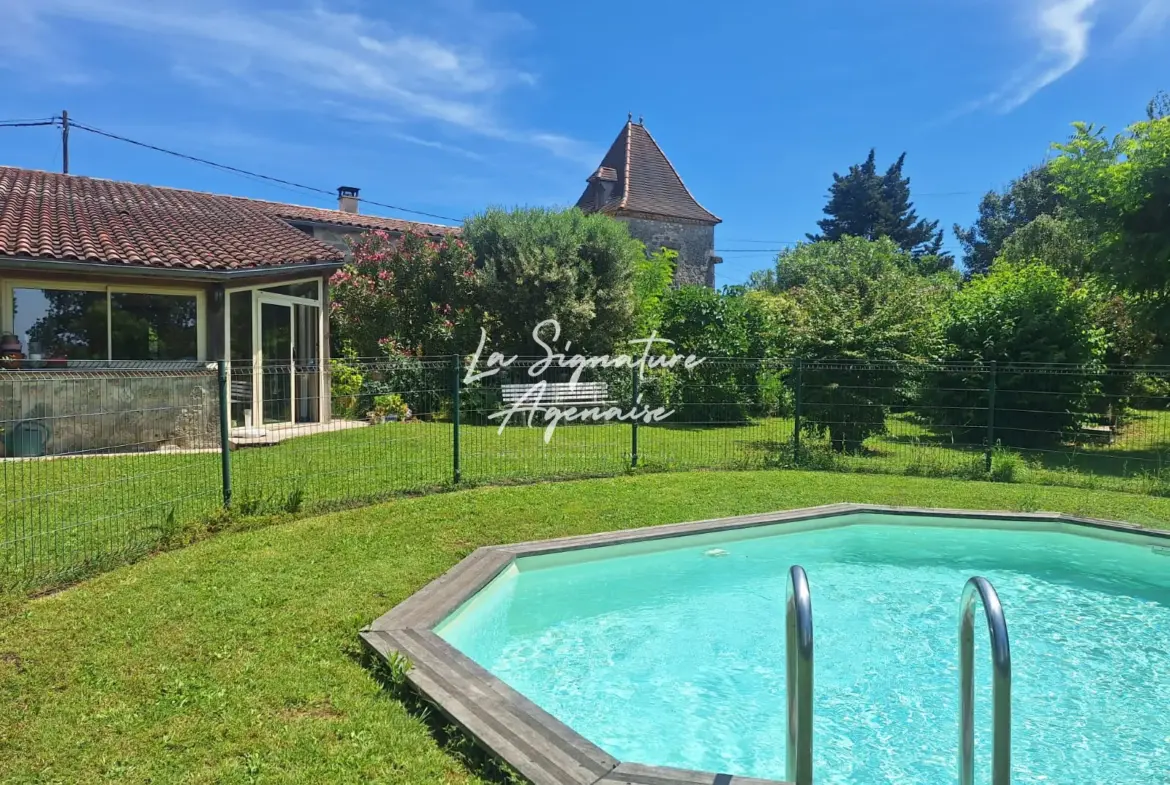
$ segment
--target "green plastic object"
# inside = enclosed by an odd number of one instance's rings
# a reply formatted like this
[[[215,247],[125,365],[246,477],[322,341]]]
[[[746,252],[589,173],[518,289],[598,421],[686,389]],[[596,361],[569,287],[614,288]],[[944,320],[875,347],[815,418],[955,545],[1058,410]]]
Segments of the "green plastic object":
[[[24,420],[16,423],[5,433],[5,442],[6,454],[13,457],[40,457],[45,455],[47,444],[51,435],[48,426],[38,420]]]

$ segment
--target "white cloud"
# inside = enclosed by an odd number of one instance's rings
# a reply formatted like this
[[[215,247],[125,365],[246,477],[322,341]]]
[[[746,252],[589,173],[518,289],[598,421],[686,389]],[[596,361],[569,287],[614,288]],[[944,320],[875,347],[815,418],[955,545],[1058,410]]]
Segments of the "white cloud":
[[[1015,24],[1004,26],[1016,37],[1024,41],[1031,55],[1024,64],[1018,67],[1001,87],[978,99],[969,102],[945,117],[942,124],[976,110],[987,109],[1006,114],[1023,105],[1040,92],[1077,68],[1090,56],[1091,45],[1105,27],[1106,36],[1119,28],[1124,28],[1114,39],[1121,42],[1158,33],[1170,22],[1170,0],[1024,0],[1018,6],[1013,2]]]
[[[28,0],[0,0],[0,16],[13,20],[8,38],[24,41],[29,49],[60,52],[73,26],[84,26],[83,44],[93,41],[97,30],[104,34],[89,63],[75,63],[69,72],[102,64],[102,53],[117,47],[121,60],[129,58],[146,69],[157,63],[172,75],[204,89],[241,94],[258,103],[309,108],[338,101],[401,121],[443,126],[460,133],[534,145],[560,156],[573,145],[548,145],[548,132],[518,129],[503,120],[498,106],[507,91],[533,85],[537,77],[510,64],[500,51],[500,40],[524,30],[528,24],[518,15],[480,11],[468,0],[453,0],[395,9],[392,21],[320,5],[250,7],[246,0]],[[0,60],[0,68],[25,69],[30,77],[50,78],[67,70],[47,58],[14,57]],[[412,135],[410,141],[440,148],[443,144]]]
[[[1123,42],[1129,42],[1139,38],[1155,35],[1164,28],[1170,20],[1170,0],[1147,0],[1141,4],[1138,12],[1119,38]]]
[[[1019,70],[1006,85],[985,98],[982,103],[1006,113],[1024,104],[1040,91],[1075,69],[1088,55],[1093,21],[1091,13],[1099,0],[1042,0],[1034,3],[1028,15],[1029,36],[1040,48],[1038,55],[1028,64]]]

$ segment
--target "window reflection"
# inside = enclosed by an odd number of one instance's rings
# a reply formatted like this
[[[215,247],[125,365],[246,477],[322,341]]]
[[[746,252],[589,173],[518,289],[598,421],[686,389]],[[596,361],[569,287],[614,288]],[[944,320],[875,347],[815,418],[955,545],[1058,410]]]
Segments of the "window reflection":
[[[113,359],[122,360],[193,360],[197,358],[197,334],[196,330],[197,310],[195,297],[164,294],[120,293],[115,292],[110,295],[111,309],[111,347]]]
[[[39,355],[46,359],[94,360],[107,358],[106,292],[23,288],[17,288],[13,290],[14,331],[21,341],[25,356]]]

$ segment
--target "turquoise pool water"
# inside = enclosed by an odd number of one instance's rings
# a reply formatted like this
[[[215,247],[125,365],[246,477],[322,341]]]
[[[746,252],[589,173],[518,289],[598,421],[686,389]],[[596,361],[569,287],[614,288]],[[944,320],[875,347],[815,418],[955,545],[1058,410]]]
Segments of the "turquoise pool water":
[[[814,775],[818,783],[933,785],[957,781],[957,605],[966,578],[982,574],[995,585],[1005,609],[1013,656],[1013,782],[1049,785],[1165,785],[1170,782],[1170,553],[1141,543],[1067,533],[1048,523],[1009,530],[936,519],[907,524],[904,517],[865,515],[854,525],[799,531],[792,525],[522,559],[440,626],[439,635],[498,677],[620,760],[779,779],[784,775],[784,604],[787,567],[800,563],[809,574],[815,626]],[[982,615],[977,622],[977,781],[988,781],[990,741],[990,674]]]

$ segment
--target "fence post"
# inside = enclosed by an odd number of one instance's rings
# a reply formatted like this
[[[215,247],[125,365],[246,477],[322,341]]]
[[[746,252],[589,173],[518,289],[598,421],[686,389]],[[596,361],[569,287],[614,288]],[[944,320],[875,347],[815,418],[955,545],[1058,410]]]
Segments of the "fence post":
[[[794,420],[793,453],[794,466],[800,464],[800,442],[802,411],[802,361],[799,357],[794,360],[793,368],[794,378]]]
[[[453,374],[452,381],[453,401],[452,406],[453,428],[453,483],[458,485],[461,481],[460,451],[461,388],[461,362],[459,354],[452,357],[452,368]]]
[[[636,469],[638,465],[638,417],[631,418],[631,468]],[[638,403],[640,383],[640,369],[636,366],[632,368],[632,408],[636,409]]]
[[[217,361],[218,379],[218,389],[222,491],[223,505],[226,509],[231,506],[232,492],[230,442],[230,430],[229,383],[227,361],[221,359]]]
[[[988,391],[988,424],[987,443],[985,453],[985,469],[990,474],[992,467],[993,450],[995,442],[995,419],[997,376],[997,361],[991,361]]]

